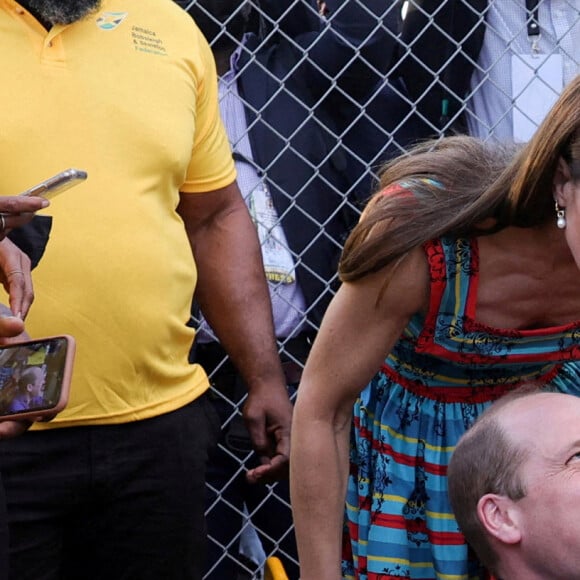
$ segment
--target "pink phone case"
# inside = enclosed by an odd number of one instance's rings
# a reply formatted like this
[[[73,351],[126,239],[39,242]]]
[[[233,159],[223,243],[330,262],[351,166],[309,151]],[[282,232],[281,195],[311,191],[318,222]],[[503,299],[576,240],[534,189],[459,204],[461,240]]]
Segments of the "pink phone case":
[[[75,342],[73,336],[61,335],[7,345],[0,348],[0,420],[17,419],[39,420],[52,417],[64,408],[68,401],[75,350]]]

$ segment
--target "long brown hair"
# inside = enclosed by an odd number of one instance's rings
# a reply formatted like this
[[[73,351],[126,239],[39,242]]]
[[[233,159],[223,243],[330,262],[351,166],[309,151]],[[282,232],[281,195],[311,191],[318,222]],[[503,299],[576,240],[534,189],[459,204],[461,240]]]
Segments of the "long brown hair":
[[[492,233],[509,226],[534,227],[554,218],[553,182],[560,157],[568,163],[573,179],[580,179],[580,76],[577,76],[565,89],[528,144],[520,148],[483,142],[473,137],[457,136],[426,142],[415,147],[407,154],[386,165],[381,176],[380,190],[370,199],[358,223],[346,241],[339,265],[339,274],[342,281],[353,281],[391,264],[395,264],[411,250],[427,241],[441,236],[468,237]]]

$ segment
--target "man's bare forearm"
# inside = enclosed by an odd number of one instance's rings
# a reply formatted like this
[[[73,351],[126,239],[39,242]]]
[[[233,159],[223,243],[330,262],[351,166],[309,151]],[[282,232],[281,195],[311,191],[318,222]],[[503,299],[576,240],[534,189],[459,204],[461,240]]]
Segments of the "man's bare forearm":
[[[265,381],[271,381],[273,375],[282,380],[274,332],[271,303],[263,268],[260,248],[255,228],[244,205],[233,209],[208,226],[194,240],[198,279],[196,297],[204,316],[250,388]]]

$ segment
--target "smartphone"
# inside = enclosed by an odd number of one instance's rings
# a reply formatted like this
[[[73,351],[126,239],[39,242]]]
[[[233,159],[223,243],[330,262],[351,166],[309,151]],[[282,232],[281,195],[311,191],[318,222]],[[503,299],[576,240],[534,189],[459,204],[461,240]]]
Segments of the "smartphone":
[[[42,196],[48,199],[51,199],[58,194],[86,180],[87,176],[86,172],[78,169],[70,168],[34,186],[19,194],[22,196]]]
[[[38,420],[61,411],[67,405],[75,350],[75,342],[72,336],[62,335],[3,346],[0,346],[0,420],[25,418],[31,420]]]

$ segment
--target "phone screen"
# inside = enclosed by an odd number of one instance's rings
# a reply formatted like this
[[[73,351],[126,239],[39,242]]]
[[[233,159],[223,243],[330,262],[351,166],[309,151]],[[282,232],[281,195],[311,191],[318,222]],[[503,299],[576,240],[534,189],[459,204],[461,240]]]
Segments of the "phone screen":
[[[10,345],[0,347],[0,416],[7,416],[59,410],[66,404],[70,376],[72,351],[74,347],[71,337],[61,336]]]

